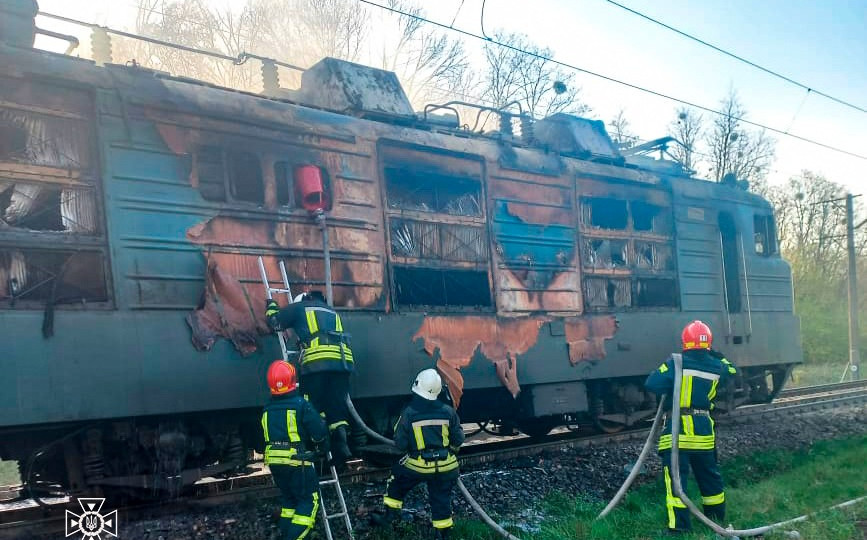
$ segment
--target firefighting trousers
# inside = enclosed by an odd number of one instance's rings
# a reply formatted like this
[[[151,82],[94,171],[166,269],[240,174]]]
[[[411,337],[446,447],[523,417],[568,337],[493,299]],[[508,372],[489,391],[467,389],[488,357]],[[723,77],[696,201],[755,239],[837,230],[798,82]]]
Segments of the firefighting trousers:
[[[314,526],[319,502],[318,476],[312,464],[300,466],[288,465],[270,465],[272,476],[281,493],[281,517],[279,523],[282,540],[299,540],[305,538]]]
[[[447,472],[419,473],[408,469],[403,465],[399,463],[393,467],[392,475],[387,482],[386,493],[384,497],[384,503],[387,508],[398,510],[402,509],[404,497],[415,487],[426,481],[431,509],[432,526],[436,529],[446,529],[453,526],[452,510],[451,506],[452,498],[452,490],[456,483],[459,473],[457,469]]]
[[[324,414],[329,430],[333,431],[342,425],[349,429],[349,414],[346,402],[346,397],[349,391],[349,381],[350,373],[341,371],[322,371],[302,375],[301,384],[301,389],[304,395],[308,396],[309,400],[320,413]]]
[[[725,518],[725,500],[723,479],[719,470],[715,450],[708,450],[690,451],[680,450],[679,464],[682,490],[686,490],[689,471],[691,466],[702,497],[703,509],[705,515],[720,524]],[[671,451],[667,450],[659,453],[662,460],[666,495],[666,505],[668,520],[667,524],[669,529],[676,530],[690,530],[690,512],[680,498],[675,496],[672,488],[671,461]]]

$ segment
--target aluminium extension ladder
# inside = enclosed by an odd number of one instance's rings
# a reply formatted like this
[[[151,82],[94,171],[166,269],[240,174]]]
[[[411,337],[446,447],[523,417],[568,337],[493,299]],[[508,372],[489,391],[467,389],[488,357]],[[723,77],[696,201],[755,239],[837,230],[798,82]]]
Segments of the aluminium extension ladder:
[[[338,474],[335,467],[332,463],[332,456],[329,450],[323,469],[327,467],[330,471],[330,478],[319,481],[320,510],[328,540],[334,540],[330,523],[332,519],[342,518],[348,533],[348,538],[353,539],[352,526]],[[260,256],[257,261],[267,298],[272,299],[274,294],[285,294],[291,305],[293,299],[288,278],[283,260],[279,261],[279,267],[284,286],[276,288],[271,287],[267,275],[262,257]],[[340,511],[333,514],[328,513],[323,495],[323,488],[331,485],[335,487],[340,507]],[[284,360],[291,363],[289,359],[290,353],[294,355],[298,352],[288,350],[283,332],[277,332]]]

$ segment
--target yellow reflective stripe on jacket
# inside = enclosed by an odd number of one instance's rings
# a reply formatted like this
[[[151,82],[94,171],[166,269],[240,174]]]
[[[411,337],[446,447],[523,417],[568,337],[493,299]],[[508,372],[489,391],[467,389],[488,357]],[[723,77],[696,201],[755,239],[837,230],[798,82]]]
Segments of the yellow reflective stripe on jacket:
[[[295,514],[295,509],[293,508],[282,508],[281,511],[281,518],[292,518]]]
[[[308,515],[301,514],[296,512],[292,519],[292,524],[301,525],[306,527],[311,528],[315,525],[315,518],[319,503],[319,492],[313,492],[313,505],[310,514]],[[303,538],[306,534],[306,531],[300,538]]]
[[[264,434],[264,438],[265,442],[269,442],[268,419],[268,415],[267,411],[265,411],[262,416],[261,422],[262,424]]]
[[[300,442],[301,439],[299,433],[298,433],[297,420],[296,416],[297,414],[296,410],[290,410],[292,409],[286,411],[287,415],[287,425],[289,440],[291,442]]]
[[[339,332],[343,332],[343,328],[341,319],[339,315],[335,313],[335,323],[336,331]]]
[[[687,408],[691,406],[692,398],[693,381],[693,377],[687,375],[683,376],[681,389],[680,400],[680,408]]]
[[[325,359],[344,360],[348,362],[354,362],[351,350],[345,344],[335,345],[312,345],[304,350],[302,357],[302,365],[313,361]],[[318,341],[318,337],[317,339],[313,341]]]
[[[319,330],[314,310],[307,309],[305,312],[308,329],[312,336],[314,334]]]
[[[383,499],[385,506],[395,509],[402,509],[403,505],[403,501],[391,498],[386,495]]]
[[[658,369],[658,370],[660,373],[664,373],[668,371],[668,368],[666,364],[662,364]]]
[[[445,424],[441,426],[442,435],[443,447],[448,448],[450,440],[449,439],[449,427],[451,427],[447,424]]]
[[[717,388],[719,380],[720,379],[714,379],[711,384],[711,388],[708,394],[708,399],[712,402],[716,396],[717,394]],[[713,403],[711,403],[711,408],[713,408]]]
[[[401,464],[408,469],[423,474],[433,474],[439,472],[448,472],[457,469],[459,464],[456,456],[450,454],[446,459],[438,461],[427,461],[420,457],[416,458],[407,457],[401,460]]]
[[[714,449],[715,439],[714,435],[689,435],[681,434],[678,439],[679,441],[679,448],[683,450],[710,450]],[[672,438],[671,434],[667,434],[660,437],[658,449],[663,450],[671,449],[672,445]]]
[[[423,434],[422,430],[422,426],[417,425],[413,425],[412,427],[415,440],[416,447],[419,451],[425,448],[425,443]]]

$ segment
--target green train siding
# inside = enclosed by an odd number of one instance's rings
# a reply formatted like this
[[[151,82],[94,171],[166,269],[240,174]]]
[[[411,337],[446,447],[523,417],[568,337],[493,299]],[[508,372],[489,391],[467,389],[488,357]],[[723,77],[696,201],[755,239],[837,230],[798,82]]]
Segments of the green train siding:
[[[114,310],[57,310],[54,338],[41,337],[42,311],[0,310],[0,342],[6,345],[0,359],[0,427],[123,417],[257,407],[267,398],[263,383],[266,366],[280,354],[273,336],[260,336],[261,349],[244,359],[227,340],[219,339],[209,352],[196,352],[184,317],[197,305],[204,289],[206,247],[189,241],[189,229],[219,214],[257,223],[268,218],[267,211],[205,201],[189,182],[190,160],[170,150],[153,122],[127,117],[113,87],[96,91],[97,122]],[[536,343],[516,359],[522,387],[551,382],[644,375],[678,345],[679,328],[692,319],[705,319],[715,330],[719,347],[739,365],[766,365],[801,361],[798,320],[792,313],[791,278],[787,263],[778,258],[753,256],[749,240],[754,212],[767,212],[767,206],[752,196],[725,187],[686,179],[667,178],[674,215],[675,263],[678,272],[680,309],[613,313],[620,324],[615,335],[605,342],[605,357],[572,365],[562,334],[552,322],[542,324]],[[347,310],[344,315],[359,368],[353,379],[353,394],[358,399],[405,395],[414,373],[435,363],[412,337],[422,326],[423,312],[386,313],[384,292],[382,303],[367,310]],[[518,219],[508,211],[506,196],[489,194],[488,231],[502,248],[503,268],[520,268],[529,250],[540,269],[581,275],[577,244],[578,194],[572,177],[569,187],[559,188],[570,200],[553,205],[573,216],[569,224],[540,225]],[[348,182],[357,181],[367,190],[377,190],[372,143],[353,138],[354,131],[370,128],[370,137],[404,136],[424,146],[444,141],[458,145],[454,138],[376,124],[328,113],[266,102],[265,108],[290,109],[300,124],[328,126],[330,137],[342,132],[345,142],[327,150],[342,164],[338,172]],[[732,314],[732,335],[743,338],[741,345],[725,338],[729,322],[724,312],[716,213],[721,208],[731,212],[746,241],[747,280],[742,280],[742,292],[748,288],[752,313]],[[463,371],[466,390],[501,387],[492,363],[477,355]],[[357,227],[385,237],[380,209],[362,208],[368,222]],[[257,246],[218,246],[218,250],[255,255]],[[388,291],[384,253],[373,254],[383,266],[381,283]],[[486,142],[468,142],[467,151],[495,146]],[[280,213],[280,220],[300,220],[297,214]],[[355,139],[360,156],[346,153]],[[690,218],[703,208],[705,220]],[[499,267],[491,267],[493,288]],[[488,176],[488,189],[493,191],[494,181]],[[215,90],[201,88],[209,97]],[[458,325],[463,314],[453,314]]]

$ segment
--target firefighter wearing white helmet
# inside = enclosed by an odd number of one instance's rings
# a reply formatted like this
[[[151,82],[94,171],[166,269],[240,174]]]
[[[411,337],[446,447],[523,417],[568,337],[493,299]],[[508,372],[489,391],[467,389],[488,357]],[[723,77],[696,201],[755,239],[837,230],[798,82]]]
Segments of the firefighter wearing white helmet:
[[[320,290],[297,294],[290,305],[282,310],[274,300],[268,300],[266,307],[266,318],[273,329],[279,331],[292,329],[298,339],[298,346],[301,351],[300,368],[302,392],[318,410],[324,413],[331,436],[331,449],[335,464],[340,469],[352,455],[348,445],[349,414],[346,404],[350,375],[354,370],[354,360],[349,341],[350,337],[344,330],[341,316],[328,305]]]
[[[388,481],[384,502],[386,509],[385,517],[376,521],[390,523],[398,517],[405,497],[409,491],[422,482],[426,482],[431,506],[432,525],[438,539],[447,539],[453,523],[451,507],[452,491],[459,475],[458,462],[455,455],[465,438],[457,413],[453,408],[438,399],[443,387],[441,378],[435,369],[425,369],[417,375],[411,388],[414,395],[410,403],[403,411],[395,427],[394,441],[397,449],[406,454],[393,468],[392,475]]]

